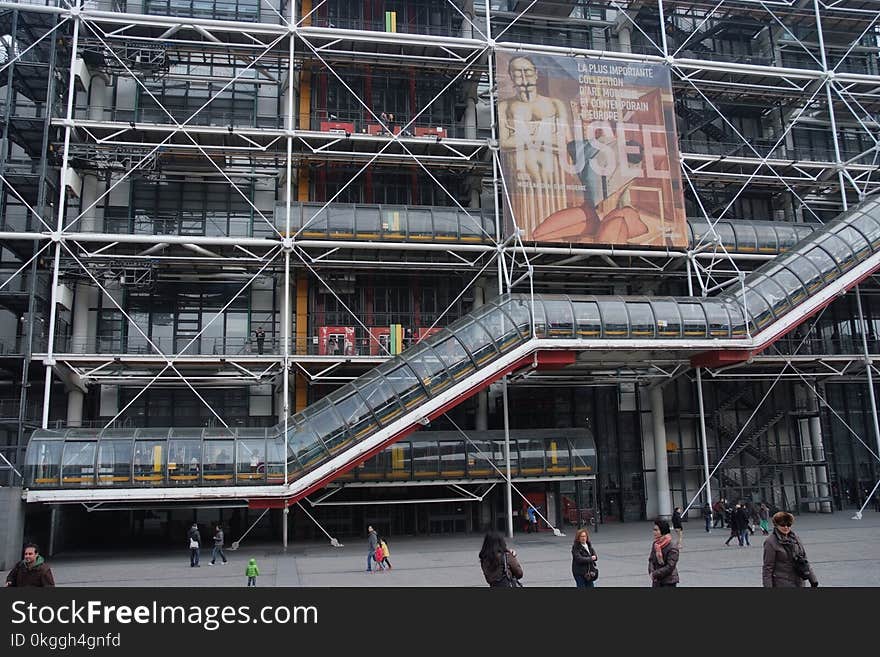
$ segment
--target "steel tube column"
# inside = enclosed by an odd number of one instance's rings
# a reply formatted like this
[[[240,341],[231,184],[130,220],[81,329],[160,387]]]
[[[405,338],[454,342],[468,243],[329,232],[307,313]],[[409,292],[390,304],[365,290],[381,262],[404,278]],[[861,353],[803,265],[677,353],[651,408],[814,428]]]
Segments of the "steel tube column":
[[[63,152],[61,167],[59,197],[57,208],[57,232],[51,237],[55,242],[55,248],[49,317],[49,323],[44,393],[42,419],[42,428],[48,428],[51,394],[52,374],[55,333],[55,326],[57,315],[57,293],[59,274],[62,232],[64,225],[66,198],[66,186],[65,179],[69,166],[69,150],[73,119],[73,110],[75,95],[75,63],[79,37],[81,4],[79,3],[71,11],[74,24],[73,36],[71,44],[71,58],[69,64],[69,69]]]
[[[672,514],[672,503],[669,483],[668,462],[666,443],[665,417],[662,386],[655,385],[648,388],[649,394],[653,431],[656,480],[656,489],[658,509],[658,516],[664,518],[670,518]]]

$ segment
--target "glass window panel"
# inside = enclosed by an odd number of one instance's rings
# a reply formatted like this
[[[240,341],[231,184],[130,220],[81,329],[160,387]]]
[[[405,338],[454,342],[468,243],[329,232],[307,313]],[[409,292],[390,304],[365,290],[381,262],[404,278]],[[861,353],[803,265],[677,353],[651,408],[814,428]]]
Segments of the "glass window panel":
[[[380,423],[385,426],[401,415],[403,410],[396,397],[392,388],[381,375],[373,371],[361,377],[354,382],[361,396],[370,407]]]
[[[493,336],[496,348],[502,353],[506,352],[525,341],[516,328],[516,323],[498,306],[492,304],[481,308],[479,313],[474,316],[489,332]]]
[[[479,323],[474,322],[470,322],[460,326],[456,326],[455,335],[470,353],[478,367],[488,362],[498,355],[495,349],[492,337],[488,333]],[[446,347],[447,343],[438,346],[438,353],[441,347]],[[458,373],[453,372],[454,376]]]
[[[743,222],[736,222],[734,227],[737,245],[735,249],[739,252],[751,253],[757,251],[757,239],[754,228],[749,223]]]
[[[851,268],[855,262],[855,256],[851,247],[845,241],[835,234],[824,235],[824,237],[818,244],[832,256],[843,273]]]
[[[604,331],[604,337],[617,338],[627,337],[629,331],[628,320],[625,303],[621,300],[603,298],[599,300],[599,306],[603,321]]]
[[[545,300],[543,304],[546,314],[549,337],[564,338],[574,337],[574,316],[571,304],[568,300]]]
[[[222,440],[213,439],[204,441],[204,447],[202,475],[204,484],[213,486],[233,484],[234,478],[234,442],[230,440]]]
[[[540,439],[532,440],[516,440],[519,451],[520,460],[519,462],[521,475],[540,475],[544,474],[544,441]]]
[[[61,474],[61,482],[63,487],[74,487],[79,486],[86,487],[93,486],[95,482],[95,467],[96,441],[80,442],[66,442],[64,444]]]
[[[446,365],[449,371],[456,381],[461,380],[476,369],[471,357],[459,341],[453,335],[443,340],[442,336],[449,332],[445,329],[436,336],[438,340],[435,345],[434,351],[438,358],[442,360]]]
[[[377,236],[380,231],[380,213],[378,207],[366,206],[358,206],[356,209],[356,226],[358,237],[367,238]]]
[[[730,222],[724,221],[720,221],[715,224],[715,230],[719,237],[723,246],[730,250],[735,250],[737,246],[736,235],[733,227]]]
[[[797,276],[807,291],[811,294],[822,284],[822,278],[821,273],[815,264],[800,254],[785,255],[779,263],[784,265]]]
[[[581,300],[574,300],[573,305],[578,337],[592,338],[601,336],[601,317],[599,311],[598,305],[595,301]]]
[[[571,464],[571,459],[568,441],[564,439],[554,439],[556,438],[545,441],[545,468],[548,473],[559,474],[566,474],[570,472]]]
[[[784,289],[778,283],[768,276],[762,276],[752,283],[746,290],[747,295],[753,292],[763,296],[768,303],[772,312],[775,316],[779,316],[791,307],[790,303]]]
[[[417,478],[435,478],[439,476],[439,449],[437,441],[419,441],[413,443],[412,448],[413,476]]]
[[[399,359],[393,359],[381,367],[380,371],[391,385],[401,402],[407,410],[421,403],[427,399],[427,395],[418,378],[408,365],[401,363]]]
[[[332,203],[327,207],[329,232],[331,237],[350,237],[354,235],[355,206],[352,205]]]
[[[833,280],[839,275],[839,271],[835,262],[827,252],[823,249],[818,247],[814,247],[803,255],[822,272],[823,277],[826,282]]]
[[[135,441],[132,472],[134,484],[143,486],[160,485],[164,483],[165,463],[165,451],[166,443],[165,439],[159,440],[147,438]],[[150,430],[141,429],[137,432],[139,438]],[[159,429],[156,433],[164,431],[167,436],[167,429],[163,430]]]
[[[570,439],[570,443],[572,456],[572,471],[576,473],[596,473],[596,453],[593,441],[585,437],[583,438]]]
[[[326,398],[309,407],[303,412],[303,416],[332,455],[347,443],[348,436],[346,427]]]
[[[522,298],[516,297],[509,297],[498,300],[499,304],[515,324],[518,331],[524,336],[528,337],[531,333],[531,314],[528,301]]]
[[[772,320],[772,315],[769,304],[766,299],[753,288],[747,288],[745,296],[745,306],[746,312],[749,317],[754,330],[762,328]]]
[[[379,426],[372,414],[370,407],[357,393],[350,384],[343,388],[346,392],[346,396],[340,400],[332,399],[337,412],[348,426],[351,439],[357,441],[367,437]]]
[[[470,216],[462,212],[458,212],[458,220],[461,233],[461,237],[463,241],[475,241],[482,240],[485,236],[482,229],[482,217],[476,209],[477,214],[471,213]]]
[[[239,437],[236,443],[236,478],[238,483],[245,484],[261,484],[266,482],[266,442],[265,437],[255,438],[247,438]]]
[[[444,209],[434,208],[433,213],[435,236],[436,238],[457,239],[459,235],[458,230],[458,212],[453,209],[448,210]]]
[[[724,304],[731,319],[731,332],[734,337],[747,336],[746,326],[743,311],[737,300],[735,300],[727,295],[720,298]]]
[[[390,446],[386,451],[390,453],[390,458],[389,467],[386,476],[389,479],[399,480],[411,478],[411,470],[412,464],[411,460],[412,446],[409,441],[400,441]]]
[[[438,445],[440,465],[440,475],[446,477],[465,477],[465,470],[466,456],[463,442],[457,441],[441,441]]]
[[[773,271],[768,271],[768,276],[773,278],[786,292],[792,304],[797,304],[807,297],[807,293],[800,280],[789,270],[783,267],[779,267]]]
[[[870,240],[872,247],[876,250],[880,245],[880,220],[876,220],[869,214],[862,212],[857,214],[851,222],[851,225],[857,229]]]
[[[313,427],[305,421],[302,415],[297,415],[292,423],[288,424],[288,447],[299,463],[304,471],[308,471],[322,462],[328,454],[323,442],[319,439]]]
[[[677,338],[681,337],[682,325],[678,305],[673,299],[662,299],[656,298],[651,300],[657,328],[657,336],[667,338]]]
[[[408,228],[408,236],[412,239],[428,239],[433,237],[433,230],[430,210],[409,208],[406,212]]]
[[[628,311],[632,337],[648,338],[652,338],[656,335],[654,330],[655,324],[653,314],[649,302],[630,302],[626,304],[627,310]]]
[[[173,485],[194,485],[199,483],[200,473],[202,444],[200,439],[182,439],[174,438],[168,442],[168,460],[167,465],[169,482]],[[202,430],[197,430],[200,435]],[[178,430],[174,430],[175,436]]]
[[[496,476],[497,472],[491,463],[493,446],[492,441],[484,440],[470,440],[466,445],[468,476],[473,477]]]
[[[837,232],[837,236],[846,242],[852,249],[855,253],[858,260],[860,261],[865,258],[873,252],[873,248],[865,236],[854,227],[850,226],[846,226]]]
[[[278,436],[267,441],[266,474],[266,479],[268,484],[279,484],[284,483],[285,460],[289,453],[289,448],[285,450],[285,442]]]
[[[310,206],[306,205],[303,210],[305,222],[301,235],[310,236],[326,236],[328,231],[328,208],[321,209],[324,206]]]
[[[757,251],[763,253],[777,253],[779,248],[777,237],[777,233],[774,226],[769,223],[760,223],[756,222],[753,227],[757,237]]]
[[[40,440],[32,438],[27,448],[26,457],[26,479],[30,485],[36,488],[48,486],[57,486],[60,481],[60,473],[61,453],[63,444],[62,440]]]
[[[782,223],[779,223],[773,227],[777,237],[778,249],[782,251],[789,249],[797,243],[802,238],[802,234],[794,225]]]
[[[711,337],[729,337],[730,333],[730,320],[724,304],[716,299],[705,299],[702,304],[709,323],[709,331]]]
[[[702,307],[700,303],[679,302],[679,309],[682,319],[683,337],[706,337],[707,333],[707,321]]]
[[[547,337],[546,313],[545,312],[543,302],[537,299],[536,299],[533,306],[534,314],[534,329],[536,338],[543,338]],[[527,306],[531,311],[532,307],[531,303],[527,301]]]
[[[452,384],[453,379],[446,366],[459,367],[454,357],[442,361],[439,355],[439,350],[432,349],[430,345],[434,340],[430,343],[426,342],[418,345],[406,353],[405,359],[412,369],[420,378],[425,387],[433,397]],[[473,368],[467,355],[459,344],[460,359],[466,359],[468,364],[459,366],[464,370],[468,371]],[[453,348],[444,344],[442,353],[447,354],[447,349]]]

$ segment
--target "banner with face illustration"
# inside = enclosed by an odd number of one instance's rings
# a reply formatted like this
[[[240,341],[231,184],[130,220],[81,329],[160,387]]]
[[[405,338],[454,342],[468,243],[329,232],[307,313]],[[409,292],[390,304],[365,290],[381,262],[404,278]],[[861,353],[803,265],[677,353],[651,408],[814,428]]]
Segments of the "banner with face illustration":
[[[663,65],[500,51],[495,59],[499,92],[498,119],[503,181],[505,185],[504,205],[508,234],[516,224],[526,241],[676,247],[686,246],[688,242],[669,68]]]

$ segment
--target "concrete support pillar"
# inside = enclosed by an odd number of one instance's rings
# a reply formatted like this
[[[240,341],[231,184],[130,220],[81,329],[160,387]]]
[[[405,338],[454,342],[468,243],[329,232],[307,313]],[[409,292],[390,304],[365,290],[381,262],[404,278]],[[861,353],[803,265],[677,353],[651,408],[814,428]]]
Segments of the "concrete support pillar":
[[[825,460],[823,437],[820,418],[816,416],[809,418],[809,433],[813,458],[816,460]],[[816,466],[815,471],[816,486],[819,497],[830,497],[830,489],[827,476],[827,468],[824,466]],[[832,502],[820,502],[818,511],[824,513],[832,513]]]
[[[631,28],[625,25],[621,25],[618,30],[618,40],[620,48],[620,52],[627,53],[631,53]]]
[[[464,124],[465,138],[473,140],[477,138],[477,114],[476,109],[477,99],[475,95],[475,89],[473,93],[469,93],[466,99],[466,105],[464,115]]]
[[[0,486],[0,571],[7,572],[22,558],[22,551],[24,532],[24,504],[21,498],[22,489],[18,487]]]
[[[655,459],[656,485],[658,516],[665,518],[670,518],[672,514],[672,506],[669,485],[668,463],[666,447],[665,417],[663,401],[663,392],[661,386],[651,386],[649,390],[649,394],[653,431]]]

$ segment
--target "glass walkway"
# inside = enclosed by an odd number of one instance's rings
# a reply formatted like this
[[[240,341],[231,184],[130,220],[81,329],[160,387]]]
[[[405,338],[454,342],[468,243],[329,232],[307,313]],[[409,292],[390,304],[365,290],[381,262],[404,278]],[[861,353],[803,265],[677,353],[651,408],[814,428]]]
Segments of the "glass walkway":
[[[738,286],[714,297],[614,297],[504,294],[271,429],[72,429],[35,431],[27,448],[25,471],[28,501],[54,502],[247,498],[275,498],[295,501],[320,488],[495,381],[550,352],[673,350],[698,360],[708,354],[727,352],[742,361],[764,348],[880,267],[880,198],[871,198],[806,236],[792,248],[755,270]]]

